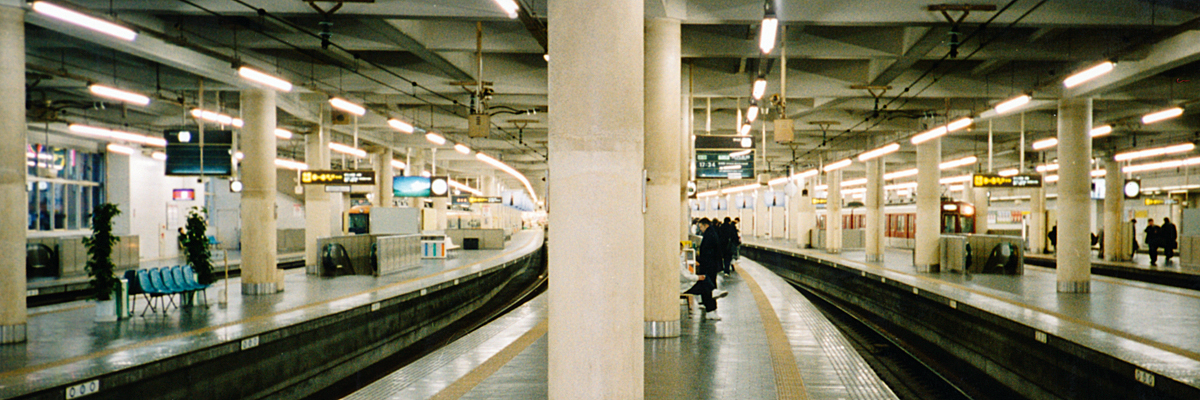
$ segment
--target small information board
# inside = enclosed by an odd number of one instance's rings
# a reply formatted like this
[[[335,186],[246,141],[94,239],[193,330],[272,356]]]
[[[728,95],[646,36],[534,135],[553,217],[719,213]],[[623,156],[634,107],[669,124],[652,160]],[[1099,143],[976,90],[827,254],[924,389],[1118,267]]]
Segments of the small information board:
[[[308,171],[302,171],[300,178],[302,184],[343,185],[372,185],[376,183],[375,171],[365,170],[310,170]]]
[[[1017,188],[1032,187],[1042,187],[1043,183],[1042,176],[1035,174],[1021,174],[1010,176],[1003,176],[995,174],[974,174],[972,177],[972,183],[974,187],[1012,187]]]

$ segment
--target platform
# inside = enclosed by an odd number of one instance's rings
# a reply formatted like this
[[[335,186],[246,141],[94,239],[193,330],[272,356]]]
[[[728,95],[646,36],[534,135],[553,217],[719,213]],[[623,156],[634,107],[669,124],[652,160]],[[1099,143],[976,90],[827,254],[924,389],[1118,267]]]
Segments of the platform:
[[[645,339],[645,399],[765,399],[788,398],[828,399],[893,399],[897,398],[829,321],[791,286],[753,261],[744,260],[736,272],[721,284],[730,294],[717,302],[722,321],[703,320],[699,312],[690,314],[681,306],[682,334],[679,338]],[[352,394],[346,399],[547,399],[547,295],[543,295],[498,320]]]
[[[899,282],[914,289],[914,293],[934,293],[958,304],[965,304],[1033,328],[1055,339],[1061,338],[1187,385],[1200,388],[1200,342],[1196,328],[1200,323],[1200,292],[1160,285],[1092,275],[1090,295],[1057,293],[1055,271],[1047,268],[1027,266],[1025,276],[949,273],[918,273],[913,266],[911,251],[887,249],[884,262],[867,263],[863,250],[844,250],[839,254],[829,254],[820,250],[800,249],[793,241],[746,237],[743,246],[755,246],[778,252],[797,255],[826,264],[855,269],[887,281]]]
[[[0,398],[10,398],[162,360],[192,351],[289,326],[299,325],[325,316],[443,283],[453,281],[520,258],[541,247],[543,236],[542,231],[524,231],[516,234],[503,250],[454,251],[447,259],[423,259],[421,265],[399,273],[377,278],[369,276],[345,276],[330,278],[306,275],[302,269],[288,271],[285,275],[284,291],[279,294],[245,297],[240,294],[240,278],[229,279],[228,304],[219,304],[218,291],[226,286],[220,281],[205,291],[210,304],[149,313],[114,323],[94,323],[94,302],[82,301],[31,309],[28,325],[28,342],[0,346]],[[135,303],[138,314],[146,304],[140,297]]]

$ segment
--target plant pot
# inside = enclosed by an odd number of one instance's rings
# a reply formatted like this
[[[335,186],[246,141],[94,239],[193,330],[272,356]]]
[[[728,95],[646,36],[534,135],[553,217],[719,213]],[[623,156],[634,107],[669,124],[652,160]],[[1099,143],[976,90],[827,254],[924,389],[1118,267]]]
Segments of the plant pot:
[[[118,320],[118,316],[116,302],[113,298],[109,300],[97,301],[95,308],[95,322],[115,322]]]

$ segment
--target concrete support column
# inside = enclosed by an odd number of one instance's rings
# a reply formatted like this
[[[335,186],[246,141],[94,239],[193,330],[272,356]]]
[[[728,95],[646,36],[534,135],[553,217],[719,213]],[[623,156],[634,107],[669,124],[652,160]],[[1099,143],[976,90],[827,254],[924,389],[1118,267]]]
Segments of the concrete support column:
[[[758,237],[766,237],[770,231],[769,210],[768,204],[770,200],[767,198],[770,188],[767,186],[762,186],[754,191],[756,197],[755,200],[754,217],[755,221],[754,227],[754,234]]]
[[[1090,235],[1090,223],[1080,223],[1091,220],[1090,177],[1092,145],[1089,133],[1092,125],[1092,98],[1071,98],[1060,100],[1058,118],[1058,136],[1059,174],[1057,208],[1058,223],[1056,256],[1057,264],[1057,289],[1063,293],[1088,293],[1090,289],[1091,248]]]
[[[25,119],[25,52],[24,9],[0,5],[0,92],[5,94],[0,100],[0,157],[0,211],[0,245],[0,283],[0,344],[26,342],[26,325],[27,321],[25,252],[27,223],[25,210],[27,206],[26,181],[27,170],[25,150],[27,141]]]
[[[796,242],[799,247],[804,248],[812,247],[811,239],[812,231],[816,225],[816,218],[815,207],[812,202],[813,194],[814,189],[810,182],[810,178],[806,178],[796,181],[799,188],[797,198],[798,213],[795,226],[796,226],[795,232],[797,233]]]
[[[320,185],[308,185],[304,187],[305,207],[305,237],[306,241],[305,258],[308,274],[319,274],[319,251],[317,243],[319,238],[332,236],[333,228],[330,195],[324,191]],[[306,136],[306,148],[305,161],[311,170],[326,170],[330,168],[330,156],[328,147],[329,139],[329,125],[326,120],[327,110],[322,110],[322,125],[317,132]]]
[[[1048,252],[1048,242],[1047,238],[1048,228],[1046,222],[1047,217],[1045,197],[1046,189],[1043,187],[1031,190],[1029,228],[1028,239],[1030,251],[1036,254],[1040,254]]]
[[[644,218],[643,211],[644,123],[644,5],[642,0],[562,0],[548,3],[548,18],[569,23],[550,24],[549,106],[556,111],[550,114],[549,201],[551,234],[549,253],[548,397],[554,399],[640,399],[644,397]]]
[[[841,192],[842,171],[839,169],[833,171],[827,172],[827,178],[828,192],[826,208],[826,241],[825,245],[827,253],[840,253],[842,246],[842,236],[843,224],[841,212],[843,200]]]
[[[1104,167],[1106,171],[1105,184],[1104,215],[1104,259],[1111,261],[1128,261],[1132,248],[1126,249],[1125,243],[1134,241],[1130,236],[1131,232],[1127,230],[1124,224],[1124,196],[1123,192],[1124,178],[1121,172],[1120,163],[1114,160],[1110,154],[1105,157]]]
[[[276,124],[276,92],[266,89],[248,89],[241,92],[242,117],[245,121],[240,141],[245,158],[242,163],[242,175],[244,186],[241,196],[242,256],[242,294],[247,295],[272,294],[283,290],[283,275],[277,268],[276,203],[276,169],[274,162],[276,155],[276,139],[274,135]]]
[[[979,188],[969,187],[964,190],[973,190],[972,203],[975,208],[975,233],[980,234],[987,234],[989,227],[988,219],[989,209],[989,197],[987,188]]]
[[[647,172],[646,193],[647,210],[644,225],[645,271],[644,337],[678,337],[680,333],[679,290],[679,237],[681,210],[686,210],[686,196],[680,181],[680,160],[671,156],[680,154],[681,121],[679,116],[681,97],[681,25],[678,19],[655,18],[646,20],[645,31],[645,135],[644,166]]]
[[[940,268],[939,240],[941,223],[940,210],[940,174],[939,165],[941,161],[941,138],[930,140],[917,145],[917,153],[918,183],[917,192],[914,261],[915,267],[918,272],[938,272]]]
[[[376,201],[379,206],[386,207],[393,207],[393,200],[394,196],[392,184],[395,173],[395,168],[391,165],[394,155],[392,149],[388,148],[382,150],[377,156],[376,164],[377,174],[377,182],[376,189],[378,193]]]
[[[884,161],[881,157],[868,160],[866,164],[866,177],[867,181],[865,198],[866,212],[866,218],[864,230],[866,253],[866,261],[871,262],[882,261],[884,253],[884,215],[883,211],[884,199]]]

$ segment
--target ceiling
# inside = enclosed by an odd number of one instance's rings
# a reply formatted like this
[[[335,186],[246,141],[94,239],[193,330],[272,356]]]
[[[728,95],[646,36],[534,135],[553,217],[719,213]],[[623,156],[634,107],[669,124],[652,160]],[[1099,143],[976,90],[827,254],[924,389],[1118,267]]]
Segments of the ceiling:
[[[995,5],[996,11],[949,12],[957,24],[927,7],[941,2],[917,0],[865,1],[777,1],[776,8],[786,32],[770,57],[761,57],[757,47],[763,2],[751,0],[647,0],[646,16],[681,19],[684,91],[692,98],[692,132],[734,135],[739,110],[746,107],[753,77],[764,72],[768,81],[767,98],[784,90],[781,74],[786,63],[786,117],[796,120],[797,139],[789,144],[769,143],[757,169],[778,174],[854,155],[897,140],[904,146],[888,159],[887,170],[912,168],[916,152],[905,138],[960,116],[979,116],[1000,101],[1027,92],[1035,100],[1023,111],[992,118],[977,118],[974,126],[943,139],[943,160],[976,154],[981,163],[961,170],[986,168],[988,137],[992,136],[995,169],[1017,166],[1022,123],[1029,142],[1056,134],[1055,101],[1063,96],[1094,96],[1096,125],[1109,122],[1117,128],[1112,135],[1094,140],[1094,149],[1104,152],[1194,140],[1200,128],[1200,112],[1145,127],[1137,119],[1147,112],[1193,102],[1200,91],[1200,43],[1197,2],[1177,0],[1057,0],[979,1],[972,5]],[[83,121],[147,133],[186,123],[185,108],[196,106],[203,84],[206,106],[237,115],[239,90],[248,87],[231,66],[248,65],[288,78],[298,89],[280,96],[280,125],[301,134],[279,144],[281,156],[303,160],[303,134],[315,131],[324,101],[335,94],[366,105],[371,111],[356,124],[359,140],[404,151],[436,147],[419,135],[402,134],[388,128],[385,117],[398,117],[494,156],[528,175],[541,196],[547,156],[547,63],[543,44],[548,0],[521,0],[522,17],[510,18],[491,0],[382,0],[344,3],[336,12],[322,15],[338,3],[267,0],[74,0],[74,8],[136,28],[141,36],[133,43],[116,41],[31,12],[26,21],[30,121]],[[467,137],[472,88],[460,83],[480,79],[494,83],[488,103],[493,127],[489,139]],[[158,100],[147,107],[125,106],[91,96],[86,87],[92,81],[154,95]],[[466,177],[493,174],[491,167],[442,145],[437,168]],[[1063,91],[1062,78],[1106,59],[1116,60],[1119,70],[1082,88]],[[353,142],[354,125],[335,125],[335,141]],[[1056,156],[1027,149],[1031,164]],[[877,98],[861,85],[891,86]],[[762,121],[780,117],[776,109],[755,125],[755,135],[763,133]],[[957,32],[961,43],[952,57],[951,32]],[[705,180],[700,189],[737,183]],[[860,165],[848,168],[847,179],[863,175]],[[813,121],[836,121],[825,132]],[[476,59],[478,28],[483,67]]]

